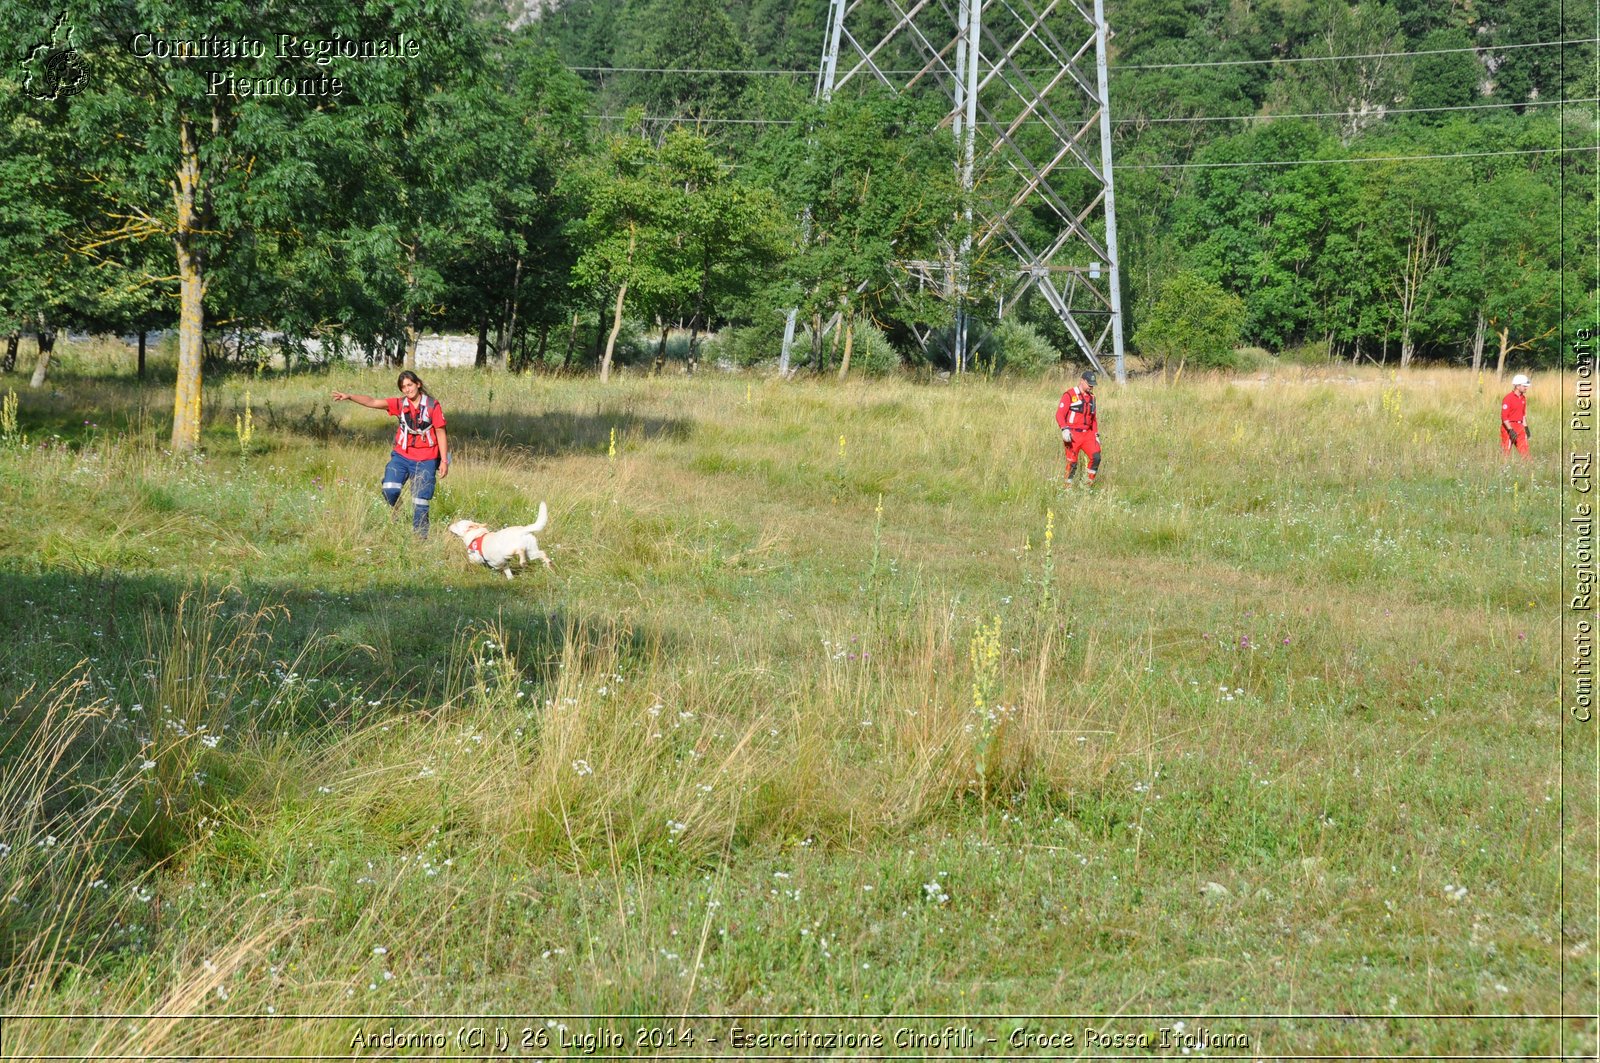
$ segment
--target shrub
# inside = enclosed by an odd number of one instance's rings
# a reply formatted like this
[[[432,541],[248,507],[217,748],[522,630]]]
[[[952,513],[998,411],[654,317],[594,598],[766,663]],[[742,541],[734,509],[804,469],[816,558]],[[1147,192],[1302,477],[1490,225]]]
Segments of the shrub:
[[[1328,346],[1325,342],[1317,341],[1287,347],[1280,353],[1279,358],[1286,363],[1309,366],[1322,366],[1330,361]]]
[[[1246,372],[1263,370],[1272,366],[1275,361],[1274,357],[1267,349],[1257,346],[1244,346],[1234,350],[1232,368]]]
[[[1135,343],[1143,354],[1163,369],[1174,363],[1202,368],[1232,369],[1237,365],[1235,347],[1243,327],[1246,312],[1243,300],[1192,270],[1184,270],[1164,284],[1155,306],[1136,332]]]
[[[704,343],[701,352],[701,362],[714,365],[726,361],[739,368],[750,368],[764,361],[775,360],[781,355],[783,327],[781,319],[777,325],[756,325],[724,328]],[[797,329],[795,351],[801,351],[803,338]]]
[[[1037,376],[1060,364],[1061,354],[1034,325],[1015,319],[1005,319],[998,325],[991,335],[998,348],[997,368],[1005,372],[1025,376]]]
[[[854,328],[851,364],[852,369],[869,376],[884,376],[897,372],[901,367],[901,356],[877,327],[867,322],[860,322]]]

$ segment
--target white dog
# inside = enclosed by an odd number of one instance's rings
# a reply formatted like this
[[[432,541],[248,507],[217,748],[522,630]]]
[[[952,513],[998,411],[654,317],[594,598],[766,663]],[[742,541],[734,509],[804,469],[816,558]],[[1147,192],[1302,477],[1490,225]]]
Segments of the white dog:
[[[475,521],[459,520],[449,525],[449,531],[461,538],[466,545],[469,561],[503,572],[508,580],[514,578],[510,562],[519,559],[524,567],[532,559],[541,560],[548,569],[552,562],[540,548],[534,534],[544,528],[547,522],[547,507],[541,500],[536,521],[531,525],[507,527],[495,532]]]

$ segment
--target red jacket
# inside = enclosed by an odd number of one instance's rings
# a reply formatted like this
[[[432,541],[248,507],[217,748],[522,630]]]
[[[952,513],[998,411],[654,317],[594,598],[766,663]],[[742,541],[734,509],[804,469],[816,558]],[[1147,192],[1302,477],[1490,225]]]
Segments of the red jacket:
[[[1056,413],[1057,426],[1063,429],[1070,428],[1074,431],[1097,431],[1098,425],[1094,396],[1092,391],[1075,386],[1067,390],[1062,397]]]

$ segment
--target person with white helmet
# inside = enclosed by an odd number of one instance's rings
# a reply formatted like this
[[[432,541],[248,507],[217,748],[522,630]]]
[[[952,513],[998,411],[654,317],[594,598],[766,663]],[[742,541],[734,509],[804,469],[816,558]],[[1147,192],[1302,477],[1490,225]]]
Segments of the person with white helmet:
[[[1511,392],[1506,395],[1502,403],[1500,440],[1503,453],[1509,455],[1514,445],[1521,456],[1526,457],[1529,453],[1529,437],[1526,421],[1526,393],[1530,385],[1530,378],[1523,374],[1513,376]]]
[[[1093,369],[1086,369],[1081,373],[1079,386],[1070,388],[1061,396],[1056,415],[1065,451],[1065,486],[1071,488],[1077,468],[1077,459],[1081,455],[1086,458],[1088,484],[1093,487],[1100,468],[1101,453],[1098,435],[1098,422],[1094,393],[1097,375]]]

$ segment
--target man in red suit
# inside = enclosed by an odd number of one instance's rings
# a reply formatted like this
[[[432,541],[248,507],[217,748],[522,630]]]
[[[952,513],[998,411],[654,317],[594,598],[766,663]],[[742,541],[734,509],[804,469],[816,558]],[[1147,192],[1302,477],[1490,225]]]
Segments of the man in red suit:
[[[1087,482],[1094,485],[1100,464],[1101,452],[1098,437],[1098,423],[1093,390],[1097,379],[1095,371],[1087,368],[1081,375],[1079,385],[1068,389],[1062,396],[1055,415],[1064,445],[1066,466],[1065,479],[1067,487],[1072,486],[1080,453],[1087,458]]]
[[[1502,403],[1500,439],[1503,453],[1509,456],[1513,445],[1521,456],[1527,457],[1529,453],[1528,433],[1526,423],[1526,393],[1530,385],[1530,379],[1525,375],[1519,374],[1513,377],[1511,392],[1506,395]]]

